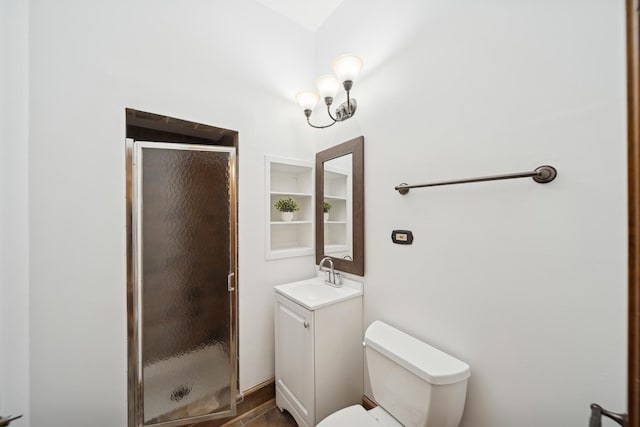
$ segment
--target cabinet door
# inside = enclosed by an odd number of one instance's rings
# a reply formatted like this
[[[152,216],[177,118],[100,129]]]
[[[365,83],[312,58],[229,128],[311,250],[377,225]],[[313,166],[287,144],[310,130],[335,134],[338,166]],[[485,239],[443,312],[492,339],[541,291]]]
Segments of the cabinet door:
[[[314,362],[313,313],[279,295],[276,302],[275,316],[276,336],[276,383],[279,388],[305,419],[308,425],[315,425],[314,420]]]

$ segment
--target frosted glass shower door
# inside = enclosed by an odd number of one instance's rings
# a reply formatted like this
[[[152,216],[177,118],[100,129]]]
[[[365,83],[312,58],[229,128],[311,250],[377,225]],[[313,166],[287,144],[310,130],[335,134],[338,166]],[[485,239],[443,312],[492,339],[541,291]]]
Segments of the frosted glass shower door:
[[[235,148],[229,147],[143,142],[134,142],[134,228],[135,232],[137,319],[139,344],[137,366],[139,385],[136,406],[139,412],[136,425],[176,426],[235,414],[237,384],[234,274],[236,266],[235,229]]]

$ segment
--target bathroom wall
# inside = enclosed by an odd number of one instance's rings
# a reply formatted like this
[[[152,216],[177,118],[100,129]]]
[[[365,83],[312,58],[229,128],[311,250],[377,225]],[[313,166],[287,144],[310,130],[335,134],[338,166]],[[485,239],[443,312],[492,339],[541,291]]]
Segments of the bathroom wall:
[[[22,425],[28,425],[29,393],[28,394],[29,374],[28,259],[28,204],[27,197],[28,175],[27,171],[28,141],[28,24],[28,2],[19,0],[3,0],[0,4],[0,415],[15,414],[25,414]]]
[[[239,194],[240,386],[244,390],[273,376],[273,322],[272,285],[313,275],[313,256],[266,262],[264,258],[264,154],[313,159],[313,141],[308,142],[303,116],[292,97],[313,73],[313,35],[254,1],[191,0],[185,1],[156,0],[93,2],[70,0],[55,2],[33,0],[30,5],[30,141],[29,150],[31,357],[31,413],[33,426],[125,426],[127,416],[125,234],[125,166],[124,162],[125,108],[129,107],[239,131]]]
[[[467,361],[473,368],[463,426],[585,425],[592,400],[621,411],[625,404],[626,256],[624,9],[622,0],[500,1],[346,0],[315,36],[251,0],[126,1],[96,2],[3,1],[0,7],[2,106],[2,231],[0,411],[18,413],[28,399],[26,361],[30,354],[32,426],[126,425],[126,333],[124,183],[124,107],[130,107],[240,131],[240,388],[246,389],[273,376],[272,284],[313,275],[313,256],[264,262],[263,154],[312,158],[313,152],[365,134],[366,180],[366,270],[365,323],[380,318]],[[365,71],[353,89],[360,106],[355,119],[320,132],[307,127],[291,96],[329,68],[332,57],[349,50],[365,58]],[[526,180],[418,190],[402,197],[392,189],[396,184],[528,170],[549,162],[561,173],[553,184],[538,185]],[[389,234],[393,228],[412,228],[416,237],[413,246],[393,246]],[[27,61],[29,65],[29,115],[25,114]],[[11,336],[18,342],[11,353],[4,350]],[[25,330],[30,323],[30,346],[27,350]],[[18,384],[6,395],[11,377]]]
[[[365,325],[379,318],[424,340],[469,363],[472,371],[462,427],[584,426],[588,422],[590,402],[598,402],[615,411],[626,409],[626,147],[624,1],[603,0],[545,0],[541,1],[469,0],[346,0],[316,34],[318,75],[330,70],[331,60],[342,52],[361,54],[366,64],[352,92],[359,104],[355,118],[324,131],[307,130],[318,138],[317,151],[360,135],[365,135],[366,270]],[[404,197],[392,189],[395,185],[532,170],[542,164],[553,164],[560,172],[555,182],[543,186],[528,179],[412,190]],[[392,229],[411,229],[416,239],[411,247],[391,244]],[[325,117],[318,108],[316,122]]]

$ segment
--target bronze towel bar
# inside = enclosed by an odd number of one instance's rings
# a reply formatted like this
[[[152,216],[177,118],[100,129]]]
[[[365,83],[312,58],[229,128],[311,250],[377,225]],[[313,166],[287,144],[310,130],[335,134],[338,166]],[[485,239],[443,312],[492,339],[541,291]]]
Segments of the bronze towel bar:
[[[415,188],[429,187],[447,185],[499,180],[531,177],[535,182],[544,184],[552,181],[557,177],[557,172],[555,168],[547,165],[543,165],[530,172],[517,173],[501,175],[490,176],[438,182],[414,185],[410,185],[403,183],[395,187],[398,192],[403,195],[408,193],[410,189]]]

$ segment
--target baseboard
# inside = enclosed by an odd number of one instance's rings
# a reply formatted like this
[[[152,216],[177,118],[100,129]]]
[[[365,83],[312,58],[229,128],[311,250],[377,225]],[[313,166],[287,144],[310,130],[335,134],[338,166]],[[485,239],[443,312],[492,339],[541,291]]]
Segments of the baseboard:
[[[373,409],[373,408],[377,407],[377,405],[374,401],[367,397],[368,396],[363,395],[362,400],[362,406],[367,410]]]
[[[275,378],[270,379],[249,389],[244,392],[244,398],[242,402],[238,403],[235,417],[223,418],[194,424],[191,426],[204,427],[225,427],[245,418],[252,418],[258,416],[275,406]]]

